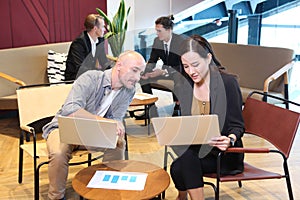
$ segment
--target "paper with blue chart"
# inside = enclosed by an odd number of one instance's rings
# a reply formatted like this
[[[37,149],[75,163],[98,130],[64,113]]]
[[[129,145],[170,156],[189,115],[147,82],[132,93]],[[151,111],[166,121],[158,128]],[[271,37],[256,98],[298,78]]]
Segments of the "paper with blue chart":
[[[145,186],[146,180],[148,175],[147,173],[135,172],[127,172],[107,171],[96,171],[94,175],[90,181],[87,186],[89,188],[101,188],[110,189],[131,190],[143,190]]]

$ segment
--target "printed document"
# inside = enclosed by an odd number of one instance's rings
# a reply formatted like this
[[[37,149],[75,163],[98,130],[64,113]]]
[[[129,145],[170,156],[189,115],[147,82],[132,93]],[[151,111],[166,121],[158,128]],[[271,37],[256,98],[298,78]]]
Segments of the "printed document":
[[[135,172],[127,172],[107,171],[96,171],[94,175],[90,181],[87,186],[89,188],[100,188],[109,189],[130,190],[143,190],[145,186],[146,180],[148,175],[147,173]]]

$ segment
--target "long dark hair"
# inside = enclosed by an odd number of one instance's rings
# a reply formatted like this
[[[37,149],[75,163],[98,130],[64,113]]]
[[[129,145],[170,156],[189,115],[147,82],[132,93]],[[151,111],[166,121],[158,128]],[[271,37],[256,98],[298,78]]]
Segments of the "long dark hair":
[[[218,67],[220,69],[224,69],[224,67],[222,67],[221,63],[217,58],[214,52],[213,51],[212,47],[208,41],[203,37],[199,35],[192,35],[192,36],[186,39],[183,43],[181,50],[181,55],[182,55],[187,52],[192,51],[198,53],[202,58],[206,58],[208,53],[210,53],[212,56],[212,60],[210,64],[210,65],[214,65]]]

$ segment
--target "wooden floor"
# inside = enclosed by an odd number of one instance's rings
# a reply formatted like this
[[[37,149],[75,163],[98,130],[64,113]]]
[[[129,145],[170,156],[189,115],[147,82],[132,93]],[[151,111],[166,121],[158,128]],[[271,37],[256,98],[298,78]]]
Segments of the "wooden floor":
[[[17,182],[18,178],[18,138],[19,134],[17,118],[9,118],[7,119],[0,119],[0,144],[1,148],[0,157],[0,199],[33,199],[33,182],[32,159],[26,155],[25,158],[25,165],[22,185]],[[284,180],[269,180],[265,181],[253,181],[243,182],[243,187],[239,189],[236,183],[221,183],[221,199],[250,199],[257,200],[276,199],[280,200],[284,199],[288,199],[286,187]],[[129,158],[132,159],[150,162],[163,167],[163,148],[158,145],[156,139],[152,134],[148,137],[146,127],[141,125],[143,123],[130,119],[126,118],[129,148]],[[300,199],[300,178],[299,174],[300,158],[300,137],[298,133],[295,140],[289,160],[290,171],[294,195],[295,199]],[[257,157],[246,156],[246,160],[253,162],[259,166],[263,166],[269,169],[280,169],[281,164],[277,163],[278,157],[268,156],[258,160]],[[79,199],[79,197],[72,188],[71,183],[72,177],[81,169],[86,166],[72,166],[70,170],[67,186],[66,195],[67,199]],[[48,182],[47,175],[47,166],[41,169],[40,178],[40,199],[47,199]],[[261,146],[259,147],[271,146],[266,142],[262,141],[252,136],[245,136],[244,139],[245,146]],[[166,193],[166,200],[175,199],[177,194],[172,182]],[[206,199],[213,199],[213,193],[211,187],[205,186],[205,193]]]

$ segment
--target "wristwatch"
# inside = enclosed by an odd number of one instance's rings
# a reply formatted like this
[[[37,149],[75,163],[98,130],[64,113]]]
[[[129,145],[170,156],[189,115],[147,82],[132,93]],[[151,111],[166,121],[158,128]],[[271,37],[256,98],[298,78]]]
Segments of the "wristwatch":
[[[233,147],[235,143],[235,139],[234,138],[229,136],[230,140],[230,146]]]

